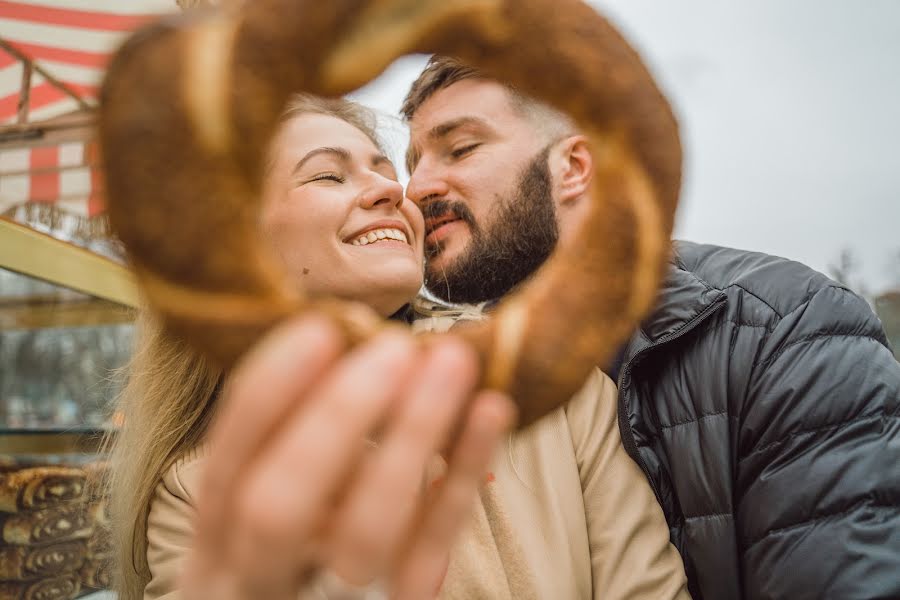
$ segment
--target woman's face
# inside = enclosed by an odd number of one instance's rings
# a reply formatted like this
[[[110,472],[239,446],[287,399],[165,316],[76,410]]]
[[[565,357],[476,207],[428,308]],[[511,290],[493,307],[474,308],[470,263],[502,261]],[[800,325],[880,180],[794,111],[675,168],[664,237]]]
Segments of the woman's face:
[[[284,122],[273,143],[271,167],[264,185],[262,227],[294,278],[310,293],[330,295],[365,302],[384,316],[394,313],[420,289],[423,276],[423,218],[414,204],[405,197],[392,164],[362,131],[339,118],[318,114],[304,114]]]

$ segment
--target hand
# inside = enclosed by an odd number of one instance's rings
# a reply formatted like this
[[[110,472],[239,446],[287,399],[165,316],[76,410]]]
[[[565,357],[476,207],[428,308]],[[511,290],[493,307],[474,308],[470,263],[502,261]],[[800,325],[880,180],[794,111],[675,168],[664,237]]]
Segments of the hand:
[[[386,331],[344,356],[338,330],[320,317],[306,317],[280,327],[257,346],[234,371],[218,408],[219,414],[209,435],[210,451],[197,501],[196,541],[182,580],[183,597],[240,600],[252,598],[296,600],[299,592],[321,568],[328,568],[350,582],[363,583],[384,576],[396,598],[434,597],[442,579],[448,552],[472,505],[497,444],[511,424],[515,409],[506,397],[491,391],[474,394],[478,368],[472,350],[448,337],[423,350],[406,332]],[[424,465],[446,446],[462,421],[443,485],[427,501],[423,496]],[[376,447],[365,441],[377,431],[381,434]]]

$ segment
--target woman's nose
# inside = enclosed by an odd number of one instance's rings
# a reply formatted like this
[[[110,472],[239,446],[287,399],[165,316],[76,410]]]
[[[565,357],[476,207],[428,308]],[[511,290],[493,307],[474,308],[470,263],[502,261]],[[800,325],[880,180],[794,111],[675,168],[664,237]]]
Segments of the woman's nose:
[[[394,180],[379,174],[373,172],[371,185],[363,193],[359,202],[363,208],[370,209],[378,207],[398,207],[402,204],[404,197],[402,184]]]

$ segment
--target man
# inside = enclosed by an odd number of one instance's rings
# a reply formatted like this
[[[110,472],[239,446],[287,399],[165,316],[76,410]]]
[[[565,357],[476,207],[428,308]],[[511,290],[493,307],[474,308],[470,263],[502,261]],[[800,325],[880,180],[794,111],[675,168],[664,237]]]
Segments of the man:
[[[693,598],[900,598],[900,365],[893,359],[880,324],[862,298],[804,266],[781,258],[724,248],[680,243],[656,308],[622,350],[617,365],[606,370],[618,383],[619,423],[624,446],[646,475],[666,515],[673,544],[682,552]],[[490,306],[529,277],[573,229],[586,202],[594,164],[586,141],[566,118],[451,59],[434,57],[412,87],[402,109],[411,129],[409,197],[421,207],[426,217],[427,285],[432,294],[448,302]]]

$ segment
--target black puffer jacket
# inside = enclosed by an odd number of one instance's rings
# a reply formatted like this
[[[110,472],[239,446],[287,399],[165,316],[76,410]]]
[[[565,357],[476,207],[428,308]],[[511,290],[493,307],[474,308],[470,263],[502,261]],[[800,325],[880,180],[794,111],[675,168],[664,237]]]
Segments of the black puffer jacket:
[[[718,247],[681,243],[658,308],[627,346],[618,373],[621,430],[625,446],[647,474],[667,516],[673,541],[684,556],[693,595],[699,599],[825,599],[900,598],[900,367],[889,350],[881,325],[863,299],[801,264],[770,256]]]

